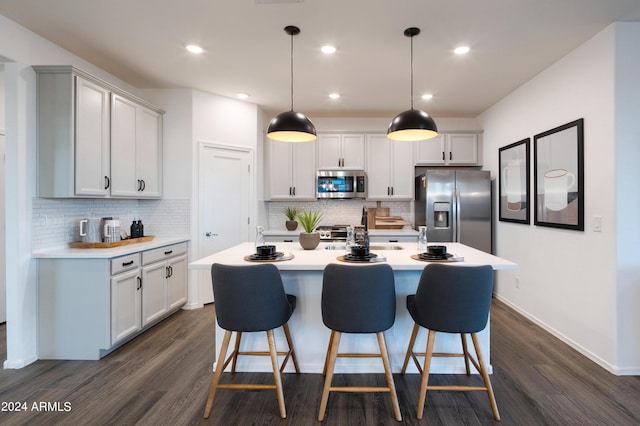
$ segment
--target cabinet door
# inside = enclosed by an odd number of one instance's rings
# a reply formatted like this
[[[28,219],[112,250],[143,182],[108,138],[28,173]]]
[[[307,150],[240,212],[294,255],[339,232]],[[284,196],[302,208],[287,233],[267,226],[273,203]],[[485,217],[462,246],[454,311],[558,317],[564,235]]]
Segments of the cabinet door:
[[[402,199],[413,200],[414,182],[414,177],[415,173],[413,160],[414,156],[414,142],[406,141],[392,141],[391,146],[391,185],[392,189],[391,198],[399,200]]]
[[[167,262],[169,269],[169,276],[167,280],[168,306],[168,310],[172,310],[185,304],[187,300],[187,260],[186,256],[182,256],[170,259]]]
[[[316,200],[316,182],[317,172],[315,159],[316,155],[316,149],[315,142],[307,142],[305,143],[296,143],[293,147],[293,160],[291,164],[292,174],[293,194],[295,199],[299,199]]]
[[[367,199],[385,199],[389,198],[391,193],[390,176],[390,140],[384,135],[367,135],[367,165],[366,169],[367,173]]]
[[[359,170],[365,170],[365,136],[360,134],[358,135],[347,135],[342,135],[342,166],[344,169]]]
[[[140,182],[139,198],[157,198],[162,196],[162,116],[153,110],[139,106],[137,113],[136,156],[137,182]]]
[[[417,142],[416,159],[415,164],[445,165],[448,152],[445,156],[445,134],[440,134],[434,138],[420,141]]]
[[[141,278],[138,270],[117,274],[111,278],[111,343],[114,344],[118,341],[140,330],[141,328]]]
[[[477,135],[475,134],[448,134],[448,142],[449,156],[447,159],[448,164],[466,164],[464,165],[474,164],[478,164]]]
[[[292,196],[292,172],[291,167],[293,159],[292,154],[293,150],[292,143],[272,141],[268,141],[269,149],[269,195],[271,200],[282,199],[290,199]]]
[[[110,178],[109,167],[110,162],[109,153],[110,139],[109,116],[109,91],[80,77],[76,77],[75,122],[75,195],[106,197],[109,193],[109,182]]]
[[[166,280],[169,275],[169,269],[166,261],[162,261],[151,264],[142,268],[142,325],[144,326],[153,321],[163,316],[167,311],[167,301]]]
[[[112,158],[111,171],[112,181],[111,196],[133,197],[137,197],[139,193],[136,176],[136,113],[137,105],[133,102],[127,99],[117,95],[113,95],[112,100],[112,116],[111,125],[112,139],[111,146]]]
[[[326,134],[324,135],[319,135],[317,140],[318,142],[318,169],[340,169],[342,162],[341,139],[341,135],[337,134]]]

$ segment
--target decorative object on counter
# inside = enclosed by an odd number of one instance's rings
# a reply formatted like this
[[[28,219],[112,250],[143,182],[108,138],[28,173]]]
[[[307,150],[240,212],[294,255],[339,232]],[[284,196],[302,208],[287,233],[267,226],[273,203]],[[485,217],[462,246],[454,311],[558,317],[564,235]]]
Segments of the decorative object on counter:
[[[290,231],[292,231],[296,230],[298,226],[298,222],[296,221],[296,217],[298,213],[298,210],[294,207],[286,207],[284,211],[284,213],[288,220],[285,223],[286,229]]]
[[[81,248],[85,249],[102,248],[113,248],[122,246],[132,244],[147,242],[152,241],[156,236],[144,236],[144,237],[124,239],[113,242],[72,242],[68,244],[72,248]]]
[[[103,242],[110,243],[120,241],[120,221],[115,219],[106,219],[105,217],[104,224],[104,233]]]
[[[291,110],[281,113],[272,119],[267,130],[267,137],[273,140],[287,142],[310,142],[316,140],[317,136],[315,127],[311,121],[303,114],[293,110],[293,37],[301,32],[297,26],[288,26],[283,29],[287,34],[291,36],[291,97]]]
[[[144,236],[144,227],[140,219],[136,222],[134,218],[130,227],[130,238],[139,238]]]
[[[264,233],[264,227],[262,226],[256,226],[256,230],[255,245],[256,249],[261,246],[265,246]]]
[[[438,135],[436,125],[432,117],[423,111],[414,109],[413,100],[413,37],[420,33],[420,29],[415,27],[411,27],[404,30],[404,35],[411,38],[411,83],[410,98],[411,108],[397,115],[390,124],[387,131],[387,137],[392,140],[409,141],[413,141],[429,139]]]
[[[355,230],[353,226],[347,226],[346,228],[346,232],[345,249],[347,253],[351,253],[351,248],[356,245],[355,244]]]
[[[418,235],[417,244],[417,248],[418,252],[422,252],[427,249],[427,227],[425,226],[419,226],[418,229],[419,234]]]
[[[93,243],[102,241],[102,237],[100,223],[100,219],[98,218],[80,219],[79,226],[79,233],[81,241],[85,243]]]
[[[303,210],[297,214],[298,221],[304,230],[299,236],[299,244],[306,250],[313,250],[319,245],[320,239],[320,234],[315,231],[323,217],[323,216],[319,211],[313,210]]]

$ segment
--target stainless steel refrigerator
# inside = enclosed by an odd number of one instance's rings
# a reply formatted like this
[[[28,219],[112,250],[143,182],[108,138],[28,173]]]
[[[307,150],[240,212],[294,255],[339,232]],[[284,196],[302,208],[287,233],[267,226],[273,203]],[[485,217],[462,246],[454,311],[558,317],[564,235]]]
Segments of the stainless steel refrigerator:
[[[479,170],[446,169],[440,168],[436,169],[416,168],[417,176],[415,182],[415,227],[427,225],[427,234],[428,242],[459,242],[486,252],[492,253],[492,246],[491,213],[492,209],[490,172]]]

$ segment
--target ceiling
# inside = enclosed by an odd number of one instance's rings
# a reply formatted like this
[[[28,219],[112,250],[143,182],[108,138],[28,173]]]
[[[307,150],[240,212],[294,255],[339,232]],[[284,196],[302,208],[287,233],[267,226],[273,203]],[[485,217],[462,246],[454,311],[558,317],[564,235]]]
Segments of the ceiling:
[[[407,27],[421,27],[421,34],[414,38],[414,105],[437,117],[474,117],[614,21],[640,21],[640,0],[190,0],[0,0],[0,13],[138,88],[191,88],[232,97],[238,92],[250,93],[249,102],[255,103],[271,114],[290,109],[290,38],[282,28],[294,24],[302,29],[294,39],[294,109],[311,116],[393,116],[410,106],[410,40],[402,34]],[[184,50],[185,44],[200,44],[206,52],[196,57]],[[471,46],[471,52],[463,56],[454,55],[451,49],[460,44]],[[338,51],[332,55],[322,54],[319,49],[323,44],[334,44]],[[330,92],[338,92],[343,96],[336,101],[328,98]],[[419,95],[433,92],[434,98],[424,102]]]

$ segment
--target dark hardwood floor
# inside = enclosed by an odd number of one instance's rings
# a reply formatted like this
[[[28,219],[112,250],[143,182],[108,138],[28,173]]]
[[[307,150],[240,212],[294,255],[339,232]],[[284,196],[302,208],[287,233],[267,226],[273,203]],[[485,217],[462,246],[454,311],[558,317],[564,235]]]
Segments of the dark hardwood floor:
[[[279,419],[275,391],[220,391],[216,397],[210,420],[202,420],[202,414],[212,374],[214,310],[212,304],[204,309],[180,312],[100,361],[39,361],[20,370],[0,370],[0,425],[178,425],[199,424],[222,425],[299,425],[320,424],[316,421],[323,380],[320,374],[284,375],[283,381],[288,419]],[[615,377],[499,302],[494,300],[491,319],[493,385],[503,425],[640,425],[640,377]],[[387,394],[346,394],[334,393],[330,396],[324,425],[394,425],[398,424],[469,425],[494,423],[486,394],[482,392],[428,392],[424,420],[418,422],[415,417],[419,386],[419,375],[394,375],[403,421],[395,422]],[[384,385],[384,375],[336,375],[333,384]],[[238,373],[233,378],[227,373],[223,380],[231,381],[272,380],[268,373]],[[479,377],[433,375],[429,383],[457,380],[475,382]],[[0,324],[0,359],[6,359],[6,326]],[[26,403],[26,410],[19,412],[6,411],[12,403]]]

